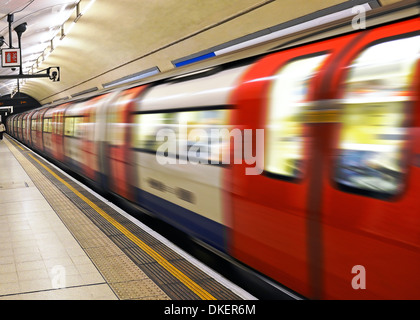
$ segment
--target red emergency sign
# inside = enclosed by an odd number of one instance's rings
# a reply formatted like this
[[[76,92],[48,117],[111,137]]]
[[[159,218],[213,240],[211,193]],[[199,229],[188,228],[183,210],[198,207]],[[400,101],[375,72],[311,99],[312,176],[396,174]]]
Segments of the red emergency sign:
[[[20,49],[17,49],[14,48],[10,49],[3,49],[2,52],[2,67],[15,67],[20,65]]]

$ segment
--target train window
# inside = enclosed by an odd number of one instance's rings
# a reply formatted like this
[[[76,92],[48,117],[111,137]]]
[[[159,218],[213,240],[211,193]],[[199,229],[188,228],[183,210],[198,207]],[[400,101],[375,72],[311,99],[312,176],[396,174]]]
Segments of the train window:
[[[193,111],[179,112],[178,115],[179,130],[177,135],[178,141],[185,141],[187,147],[183,155],[179,150],[177,156],[187,158],[192,161],[209,161],[213,164],[218,164],[222,162],[222,156],[226,155],[230,156],[229,149],[230,136],[228,131],[222,129],[228,129],[228,125],[229,110],[207,110],[203,111]]]
[[[34,130],[35,132],[37,123],[36,119],[32,119],[31,122],[31,130]]]
[[[44,121],[44,126],[43,131],[47,133],[51,133],[52,131],[52,119],[50,118],[45,118]]]
[[[65,131],[65,136],[74,136],[74,117],[66,117],[65,120],[65,128],[64,133]]]
[[[80,138],[83,137],[84,129],[84,117],[78,116],[76,117],[65,117],[65,136]]]
[[[144,114],[136,115],[136,123],[138,124],[136,132],[136,148],[142,149],[146,151],[152,152],[156,152],[158,147],[160,143],[156,140],[156,136],[160,129],[165,129],[176,130],[176,113],[154,113],[152,114]]]
[[[156,153],[165,141],[169,147],[171,143],[174,148],[167,147],[166,155],[173,157],[178,157],[192,161],[203,163],[219,164],[222,160],[222,156],[229,151],[229,134],[228,130],[219,130],[228,128],[228,122],[229,110],[223,109],[221,110],[200,110],[164,113],[142,114],[136,115],[136,123],[138,124],[135,137],[136,141],[135,144],[136,148],[149,152]],[[157,140],[159,134],[165,140]],[[172,136],[174,141],[167,140]]]
[[[61,134],[61,133],[63,129],[63,117],[64,117],[62,113],[58,113],[60,114],[54,114],[53,117],[53,126],[54,134]]]
[[[290,62],[280,69],[273,79],[272,85],[269,98],[269,110],[267,120],[267,141],[265,171],[269,174],[273,174],[277,177],[288,179],[296,179],[300,178],[302,174],[303,152],[304,141],[303,132],[303,111],[308,99],[308,89],[310,81],[315,75],[328,55],[326,54],[318,55],[300,58]]]
[[[342,127],[340,135],[338,158],[335,175],[335,180],[341,188],[351,192],[362,193],[369,196],[382,198],[392,196],[401,192],[403,185],[403,180],[406,170],[404,146],[407,138],[407,131],[410,120],[410,92],[416,64],[420,55],[420,35],[407,38],[396,39],[372,45],[363,51],[350,65],[349,73],[345,82],[344,95],[342,101]]]

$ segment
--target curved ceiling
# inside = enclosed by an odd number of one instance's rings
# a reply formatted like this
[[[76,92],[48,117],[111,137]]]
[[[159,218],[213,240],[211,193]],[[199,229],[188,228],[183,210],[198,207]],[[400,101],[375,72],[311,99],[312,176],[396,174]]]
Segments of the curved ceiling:
[[[161,71],[166,71],[174,68],[174,62],[182,58],[280,24],[327,8],[349,2],[341,0],[201,0],[117,0],[0,0],[0,33],[7,43],[2,48],[8,47],[9,37],[7,15],[14,12],[13,28],[22,23],[27,22],[27,29],[22,36],[22,61],[24,74],[34,73],[49,67],[60,66],[61,77],[59,82],[53,82],[46,78],[20,80],[20,91],[32,96],[43,104],[76,95],[81,92],[102,89],[104,84],[156,67]],[[6,95],[17,89],[17,80],[8,80],[0,79],[0,95]],[[18,74],[9,68],[0,68],[0,76]],[[378,4],[387,5],[399,0],[374,0]],[[18,46],[16,33],[13,31],[13,48]],[[359,3],[364,1],[352,0]]]

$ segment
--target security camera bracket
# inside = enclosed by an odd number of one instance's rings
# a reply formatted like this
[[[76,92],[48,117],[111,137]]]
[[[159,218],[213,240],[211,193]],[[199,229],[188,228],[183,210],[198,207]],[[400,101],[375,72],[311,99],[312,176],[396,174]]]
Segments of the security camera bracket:
[[[51,67],[41,70],[34,74],[26,74],[6,75],[0,75],[0,80],[3,79],[21,79],[42,78],[48,78],[54,82],[56,82],[60,81],[60,67],[56,66],[55,67]]]

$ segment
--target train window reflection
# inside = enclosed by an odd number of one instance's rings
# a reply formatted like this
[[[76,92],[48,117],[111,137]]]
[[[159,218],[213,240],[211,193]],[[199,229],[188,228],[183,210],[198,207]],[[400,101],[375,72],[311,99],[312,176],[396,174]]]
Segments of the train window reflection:
[[[379,194],[390,196],[394,195],[401,191],[403,179],[406,167],[404,163],[404,144],[407,138],[407,124],[409,120],[409,111],[407,102],[411,100],[410,91],[415,68],[420,52],[420,36],[394,40],[380,43],[367,48],[352,63],[349,74],[346,80],[343,101],[342,129],[340,137],[337,170],[335,180],[341,185],[355,189],[373,192],[372,195]]]
[[[303,132],[303,118],[304,106],[307,104],[309,83],[319,69],[322,63],[328,55],[323,53],[322,55],[313,56],[299,59],[289,63],[279,71],[274,78],[270,96],[267,129],[267,149],[265,170],[270,173],[289,178],[300,178],[301,174],[303,159],[303,145],[304,141]]]

